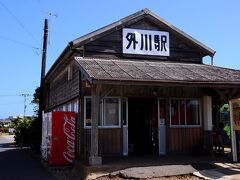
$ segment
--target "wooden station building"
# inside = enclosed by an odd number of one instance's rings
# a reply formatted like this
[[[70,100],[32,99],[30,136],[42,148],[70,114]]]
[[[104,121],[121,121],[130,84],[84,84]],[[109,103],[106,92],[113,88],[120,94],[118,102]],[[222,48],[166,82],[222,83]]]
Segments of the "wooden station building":
[[[203,57],[208,56],[213,57],[216,52],[190,36],[147,9],[142,10],[113,23],[70,42],[63,51],[51,68],[44,79],[45,95],[45,112],[54,111],[74,111],[78,113],[77,124],[77,154],[79,159],[94,165],[102,163],[102,157],[136,154],[154,154],[158,155],[175,154],[189,154],[199,149],[209,148],[211,144],[211,134],[217,111],[221,105],[231,99],[239,97],[240,79],[240,71],[203,64]]]

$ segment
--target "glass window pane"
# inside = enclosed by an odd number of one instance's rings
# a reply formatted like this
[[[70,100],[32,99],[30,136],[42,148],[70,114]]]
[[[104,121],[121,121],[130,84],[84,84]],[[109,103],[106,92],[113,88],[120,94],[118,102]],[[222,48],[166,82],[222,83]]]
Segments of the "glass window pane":
[[[185,100],[180,100],[180,125],[185,125]]]
[[[74,112],[76,112],[77,114],[78,110],[78,101],[77,99],[74,103]]]
[[[110,126],[119,125],[119,100],[116,98],[108,98],[104,100],[104,115],[105,119],[104,120],[104,125],[106,126]]]
[[[85,108],[86,112],[86,121],[85,124],[86,122],[85,126],[91,126],[91,98],[86,98],[86,110]]]
[[[171,100],[171,124],[174,125],[179,125],[179,121],[178,116],[179,112],[178,114],[178,100]]]
[[[190,125],[200,125],[199,109],[199,101],[197,100],[187,100],[186,102],[186,106],[187,124]]]

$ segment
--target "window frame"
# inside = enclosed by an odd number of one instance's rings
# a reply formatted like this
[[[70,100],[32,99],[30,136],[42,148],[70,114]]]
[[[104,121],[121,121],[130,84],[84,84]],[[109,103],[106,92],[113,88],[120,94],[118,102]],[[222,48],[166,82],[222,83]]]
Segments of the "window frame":
[[[170,128],[191,128],[202,127],[202,102],[200,98],[170,98],[169,101],[169,114],[170,124]],[[198,116],[199,120],[199,124],[195,125],[191,125],[187,124],[187,114],[186,107],[187,109],[186,102],[188,100],[197,100],[199,104],[199,113],[198,111],[199,117]],[[178,125],[176,125],[172,124],[171,111],[171,100],[176,100],[178,101]],[[185,124],[183,125],[181,125],[180,120],[180,103],[179,103],[182,99],[183,100],[185,101],[184,105],[185,115]]]
[[[125,99],[126,101],[126,115],[127,121],[125,126],[124,124],[124,127],[128,125],[128,99],[123,97],[124,98],[113,96],[107,96],[109,97],[104,97],[101,101],[99,105],[99,115],[101,116],[100,119],[100,125],[98,125],[99,130],[100,129],[104,129],[111,128],[111,129],[116,128],[121,128],[122,105],[122,99]],[[105,120],[104,107],[105,109],[104,100],[106,99],[118,99],[118,125],[104,125]],[[92,99],[92,97],[90,96],[84,96],[84,129],[91,129],[91,126],[86,126],[86,99]]]

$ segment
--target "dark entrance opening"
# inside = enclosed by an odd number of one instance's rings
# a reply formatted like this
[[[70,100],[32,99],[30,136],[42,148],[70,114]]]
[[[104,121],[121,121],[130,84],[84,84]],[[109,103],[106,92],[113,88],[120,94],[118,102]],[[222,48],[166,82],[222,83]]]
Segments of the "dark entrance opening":
[[[157,103],[157,99],[148,99],[140,98],[142,99],[136,98],[130,98],[128,101],[128,119],[129,119],[128,123],[129,145],[129,154],[157,154],[158,152],[158,120],[157,107],[158,107]]]

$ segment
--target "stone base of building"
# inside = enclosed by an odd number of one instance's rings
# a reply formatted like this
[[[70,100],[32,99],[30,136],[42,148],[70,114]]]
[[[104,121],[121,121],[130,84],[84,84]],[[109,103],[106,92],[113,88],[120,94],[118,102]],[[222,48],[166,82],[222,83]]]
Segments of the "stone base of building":
[[[102,157],[98,156],[90,156],[89,159],[89,165],[93,166],[96,165],[101,165],[102,163]]]

